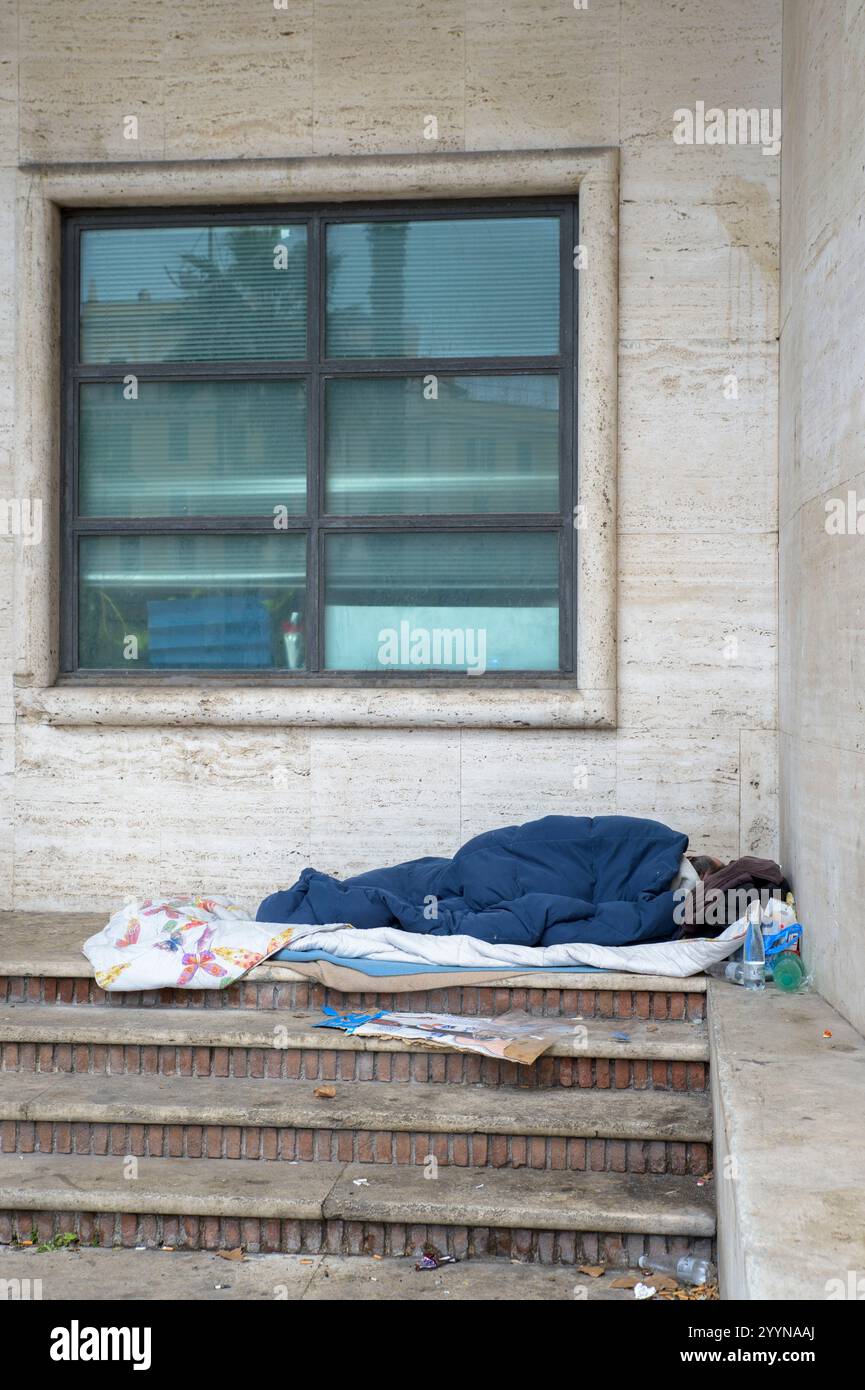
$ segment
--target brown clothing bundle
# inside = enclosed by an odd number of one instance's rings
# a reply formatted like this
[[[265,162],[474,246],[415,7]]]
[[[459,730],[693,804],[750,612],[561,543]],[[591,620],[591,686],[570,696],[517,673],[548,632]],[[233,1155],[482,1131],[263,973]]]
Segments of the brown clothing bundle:
[[[765,900],[770,896],[785,897],[790,890],[790,886],[778,864],[773,861],[752,856],[745,856],[705,875],[698,886],[689,892],[682,905],[677,911],[677,916],[683,924],[683,936],[714,936],[741,916],[749,901]]]

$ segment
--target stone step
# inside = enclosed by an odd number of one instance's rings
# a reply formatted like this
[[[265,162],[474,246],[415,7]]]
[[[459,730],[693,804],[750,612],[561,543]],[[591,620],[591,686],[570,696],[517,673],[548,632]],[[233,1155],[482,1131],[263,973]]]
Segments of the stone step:
[[[384,1260],[368,1256],[310,1255],[256,1255],[228,1264],[214,1252],[80,1248],[46,1252],[9,1246],[0,1248],[0,1281],[5,1281],[9,1300],[39,1298],[45,1301],[203,1301],[354,1301],[611,1301],[634,1302],[633,1289],[613,1288],[614,1271],[594,1278],[569,1268],[477,1259],[431,1271],[416,1271],[414,1256]]]
[[[710,1253],[715,1226],[711,1188],[693,1177],[441,1167],[433,1179],[414,1166],[327,1163],[265,1164],[248,1161],[0,1154],[0,1243],[29,1237],[32,1230],[42,1242],[69,1231],[78,1234],[83,1244],[220,1249],[242,1246],[253,1252],[405,1255],[427,1242],[460,1258],[496,1256],[533,1263],[634,1265],[640,1253]]]
[[[84,940],[105,925],[107,914],[26,912],[0,912],[0,1002],[84,1004],[118,1007],[319,1009],[324,1002],[338,1008],[380,1008],[492,1015],[517,1007],[535,1014],[665,1020],[704,1017],[706,977],[635,976],[629,973],[588,971],[511,972],[505,985],[498,981],[488,987],[453,982],[431,990],[390,992],[362,988],[367,979],[357,972],[360,991],[348,993],[329,989],[305,978],[288,962],[269,961],[255,968],[238,984],[223,991],[162,991],[107,994],[94,983],[91,966],[80,950]]]
[[[288,1079],[474,1083],[531,1087],[564,1086],[705,1090],[708,1052],[705,1025],[697,1021],[573,1020],[574,1035],[556,1039],[549,1051],[530,1066],[386,1038],[363,1038],[317,1027],[321,1014],[270,1010],[123,1009],[68,1006],[13,1005],[0,1018],[0,1071],[126,1073],[269,1077]]]
[[[712,1122],[708,1096],[659,1091],[568,1092],[560,1088],[535,1093],[512,1088],[369,1082],[336,1083],[334,1097],[318,1098],[314,1082],[258,1079],[161,1077],[144,1075],[118,1077],[80,1074],[8,1073],[0,1076],[0,1151],[177,1157],[424,1164],[431,1155],[438,1163],[451,1165],[705,1174],[708,1170]]]

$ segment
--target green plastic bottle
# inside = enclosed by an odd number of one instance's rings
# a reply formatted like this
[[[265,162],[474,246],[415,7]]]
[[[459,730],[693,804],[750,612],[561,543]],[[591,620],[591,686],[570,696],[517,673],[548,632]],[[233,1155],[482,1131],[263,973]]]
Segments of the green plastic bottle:
[[[801,986],[805,977],[805,970],[802,960],[798,953],[791,951],[784,951],[774,958],[772,962],[772,974],[775,985],[784,992],[796,992]]]

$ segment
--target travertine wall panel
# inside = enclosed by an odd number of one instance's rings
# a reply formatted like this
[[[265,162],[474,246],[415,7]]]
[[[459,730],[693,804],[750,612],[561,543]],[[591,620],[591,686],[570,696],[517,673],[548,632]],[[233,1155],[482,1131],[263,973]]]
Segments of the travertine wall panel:
[[[624,340],[620,345],[620,442],[619,527],[622,532],[710,533],[730,530],[738,537],[777,530],[777,479],[764,465],[777,449],[777,419],[765,403],[777,394],[777,350],[775,344],[697,340],[680,343]],[[677,431],[670,428],[671,409],[688,409],[687,425]]]
[[[865,893],[865,440],[865,88],[865,1],[787,0],[784,11],[784,71],[786,122],[782,180],[783,327],[781,340],[780,533],[780,593],[781,845],[796,886],[809,956],[819,990],[861,1030],[865,1028],[865,938],[860,907]],[[837,498],[845,504],[840,527],[826,509]]]
[[[327,872],[352,873],[391,861],[398,845],[398,859],[452,853],[459,845],[460,732],[381,730],[315,730],[310,737],[310,860]]]
[[[720,6],[695,0],[622,0],[620,25],[621,41],[621,138],[624,143],[666,140],[673,111],[703,100],[707,108],[772,107],[780,106],[780,14],[774,0],[755,0],[750,4],[731,3]]]
[[[0,165],[7,166],[16,164],[18,157],[18,0],[0,0]]]
[[[313,11],[322,7],[311,0],[292,0],[288,9],[275,10],[272,4],[237,5],[236,0],[172,0],[163,50],[164,157],[171,159],[285,156],[313,153]]]
[[[617,793],[620,806],[627,807],[628,813],[656,818],[682,828],[681,806],[688,806],[688,831],[693,852],[709,852],[724,858],[733,858],[737,853],[738,827],[739,761],[738,739],[722,733],[707,733],[703,736],[665,731],[662,735],[655,732],[622,733],[617,754]]]
[[[126,873],[131,890],[164,886],[230,890],[257,900],[260,885],[295,876],[308,861],[309,809],[309,738],[289,731],[271,730],[254,734],[232,729],[176,731],[140,730],[62,730],[24,723],[18,728],[16,780],[18,879],[22,893],[44,893],[45,874],[57,885],[66,874],[70,908],[115,895],[118,872]]]
[[[840,217],[834,229],[827,229],[815,256],[799,271],[797,296],[791,304],[783,329],[783,398],[790,403],[781,413],[782,453],[792,464],[783,479],[781,521],[790,522],[801,507],[826,494],[843,497],[865,461],[865,393],[863,387],[861,354],[855,349],[865,322],[865,186],[861,187],[860,196]],[[865,64],[865,38],[863,34],[863,60]]]
[[[150,0],[146,3],[106,5],[99,0],[65,0],[61,7],[48,0],[19,0],[19,110],[20,156],[23,161],[158,159],[164,155],[163,47],[170,6],[165,0]],[[129,116],[138,120],[135,136],[125,133],[124,120]]]
[[[620,6],[617,0],[594,0],[584,11],[560,0],[511,0],[503,5],[497,0],[466,0],[465,135],[467,148],[484,149],[609,145],[619,143]]]
[[[18,57],[17,0],[0,0],[0,500],[14,500],[15,370],[15,166],[18,156]],[[14,662],[14,582],[19,540],[5,528],[0,533],[0,910],[13,906],[14,833],[14,716],[12,674]]]
[[[557,734],[528,730],[515,735],[491,731],[463,731],[461,738],[460,778],[461,839],[498,826],[546,815],[609,815],[616,811],[616,750],[618,739],[614,732],[577,731]]]
[[[776,589],[776,535],[729,534],[720,524],[716,533],[623,534],[620,538],[619,710],[622,727],[719,732],[742,728],[774,728]]]
[[[316,153],[356,154],[464,148],[465,72],[465,18],[462,0],[420,0],[407,6],[403,0],[377,0],[374,4],[347,6],[339,0],[315,0],[314,145]],[[437,138],[425,138],[425,117],[436,117]]]
[[[780,578],[782,640],[779,686],[785,731],[825,744],[865,753],[865,585],[863,581],[863,547],[865,543],[865,518],[862,533],[834,535],[827,532],[826,500],[852,492],[857,499],[865,501],[865,469],[849,479],[840,493],[838,488],[803,505],[781,533]]]
[[[814,0],[806,6],[803,2],[788,8],[784,30],[784,81],[789,122],[783,162],[785,197],[782,273],[782,324],[799,294],[800,276],[832,238],[832,227],[861,200],[861,144],[865,121],[865,83],[862,78],[865,55],[865,9],[860,0]]]
[[[777,336],[779,159],[764,156],[758,146],[676,146],[668,136],[623,147],[620,329],[622,337],[679,344],[688,339],[717,339],[774,342]]]
[[[819,992],[849,1018],[858,1029],[865,1027],[862,917],[857,908],[865,893],[865,834],[862,811],[865,800],[865,753],[781,731],[781,817],[782,851],[797,883],[797,901],[806,929],[806,955]]]
[[[740,761],[739,854],[779,859],[778,809],[778,760],[775,737],[768,737],[765,730],[742,730],[740,734]]]

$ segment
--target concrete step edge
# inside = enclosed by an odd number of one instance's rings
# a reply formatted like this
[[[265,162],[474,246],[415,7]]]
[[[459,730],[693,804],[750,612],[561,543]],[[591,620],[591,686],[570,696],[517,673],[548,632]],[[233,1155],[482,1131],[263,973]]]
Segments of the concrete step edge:
[[[711,1142],[712,1129],[710,1100],[704,1093],[651,1090],[598,1090],[574,1088],[530,1091],[514,1087],[363,1081],[325,1083],[260,1079],[169,1077],[144,1075],[104,1076],[70,1073],[0,1073],[0,1120],[181,1125],[202,1125],[436,1133],[478,1133],[652,1141]],[[336,1095],[319,1099],[314,1091],[329,1083]]]
[[[0,1042],[227,1047],[370,1052],[422,1051],[442,1054],[441,1048],[383,1038],[364,1038],[314,1026],[322,1020],[322,1013],[287,1010],[116,1008],[108,1006],[52,1006],[11,1004],[0,1020]],[[654,1022],[638,1019],[573,1019],[574,1035],[556,1039],[544,1056],[585,1057],[678,1061],[706,1061],[708,1057],[707,1029],[703,1021],[669,1020]]]
[[[215,1217],[396,1223],[402,1225],[459,1225],[534,1230],[557,1230],[711,1236],[716,1228],[710,1188],[690,1177],[530,1170],[438,1168],[437,1178],[425,1178],[423,1168],[364,1164],[267,1164],[246,1160],[145,1159],[130,1159],[57,1155],[0,1155],[0,1210],[132,1213]]]
[[[229,1266],[215,1252],[83,1248],[42,1253],[11,1247],[0,1247],[0,1280],[19,1280],[29,1295],[48,1301],[265,1301],[273,1304],[276,1289],[288,1301],[507,1301],[634,1301],[633,1290],[612,1287],[621,1270],[611,1269],[597,1279],[580,1273],[572,1266],[533,1264],[475,1258],[444,1266],[438,1273],[415,1270],[416,1255],[401,1256],[254,1254]]]

